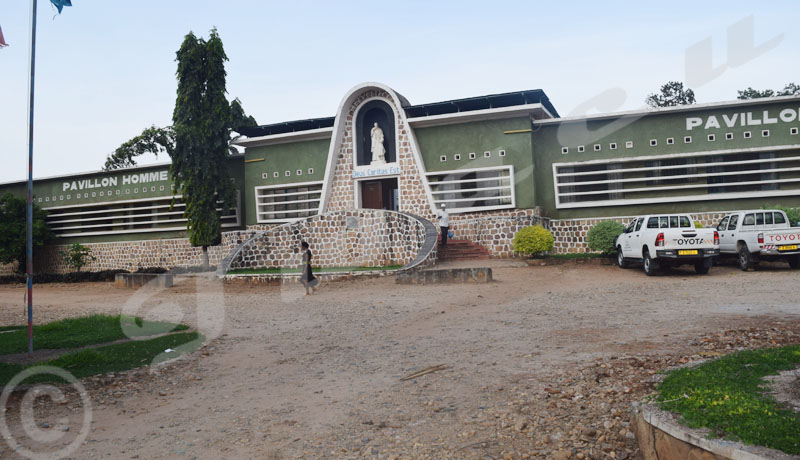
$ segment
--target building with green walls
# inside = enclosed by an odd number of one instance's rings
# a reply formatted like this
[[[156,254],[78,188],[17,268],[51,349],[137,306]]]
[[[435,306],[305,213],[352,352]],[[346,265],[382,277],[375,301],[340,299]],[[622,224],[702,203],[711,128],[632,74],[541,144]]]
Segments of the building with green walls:
[[[245,128],[237,143],[245,153],[230,157],[229,168],[238,188],[237,203],[219,204],[225,230],[233,234],[264,229],[327,212],[364,208],[396,210],[435,220],[436,211],[446,205],[458,236],[488,246],[492,255],[509,255],[509,244],[515,230],[525,224],[544,223],[556,232],[557,252],[585,251],[585,226],[606,218],[624,219],[645,212],[689,212],[709,223],[724,211],[778,204],[800,207],[800,97],[791,96],[562,118],[541,89],[415,105],[389,87],[378,83],[363,83],[346,92],[332,116]],[[111,243],[185,239],[181,197],[174,197],[166,164],[108,172],[84,173],[35,181],[35,202],[49,212],[48,222],[63,242]],[[0,185],[0,191],[24,195],[24,181]]]

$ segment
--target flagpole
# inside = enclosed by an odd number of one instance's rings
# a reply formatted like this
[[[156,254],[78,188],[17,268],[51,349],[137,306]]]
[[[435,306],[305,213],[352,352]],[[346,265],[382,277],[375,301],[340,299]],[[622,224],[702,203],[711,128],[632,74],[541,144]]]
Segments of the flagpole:
[[[31,0],[31,37],[30,60],[29,98],[28,143],[28,173],[27,196],[27,220],[26,231],[27,235],[26,260],[28,332],[28,352],[30,356],[33,352],[33,305],[32,298],[33,276],[33,165],[33,142],[34,120],[34,86],[35,66],[36,30],[37,0]]]

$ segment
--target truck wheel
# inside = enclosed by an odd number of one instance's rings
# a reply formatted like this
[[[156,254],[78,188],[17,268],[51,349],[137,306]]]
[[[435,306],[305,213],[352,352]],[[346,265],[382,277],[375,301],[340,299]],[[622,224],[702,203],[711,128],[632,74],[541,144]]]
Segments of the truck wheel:
[[[707,274],[709,271],[712,265],[712,260],[709,258],[695,263],[695,270],[697,274]]]
[[[797,269],[800,265],[800,254],[796,255],[791,255],[787,258],[789,265],[792,269]]]
[[[629,267],[628,263],[625,259],[622,250],[621,246],[617,246],[617,255],[616,260],[618,267],[622,268],[624,269]]]
[[[751,268],[755,267],[756,263],[755,259],[749,251],[746,245],[742,244],[739,248],[738,255],[738,260],[739,266],[741,270],[746,271]]]
[[[650,256],[649,251],[645,250],[643,256],[643,265],[644,271],[647,276],[653,276],[657,273],[658,269],[658,261],[653,261]]]

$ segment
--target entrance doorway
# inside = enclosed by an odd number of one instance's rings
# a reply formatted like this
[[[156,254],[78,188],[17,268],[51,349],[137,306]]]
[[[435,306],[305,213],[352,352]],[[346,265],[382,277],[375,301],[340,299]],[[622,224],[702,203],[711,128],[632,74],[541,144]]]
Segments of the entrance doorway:
[[[368,180],[360,181],[361,203],[361,207],[368,209],[380,209],[398,211],[398,191],[397,178],[388,178],[390,179]]]

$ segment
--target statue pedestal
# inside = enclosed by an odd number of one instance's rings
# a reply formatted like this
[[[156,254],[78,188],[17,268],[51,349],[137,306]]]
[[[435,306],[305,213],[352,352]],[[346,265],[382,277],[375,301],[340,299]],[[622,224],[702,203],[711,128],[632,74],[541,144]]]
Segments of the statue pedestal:
[[[383,165],[387,164],[385,160],[375,160],[371,161],[370,165]]]

